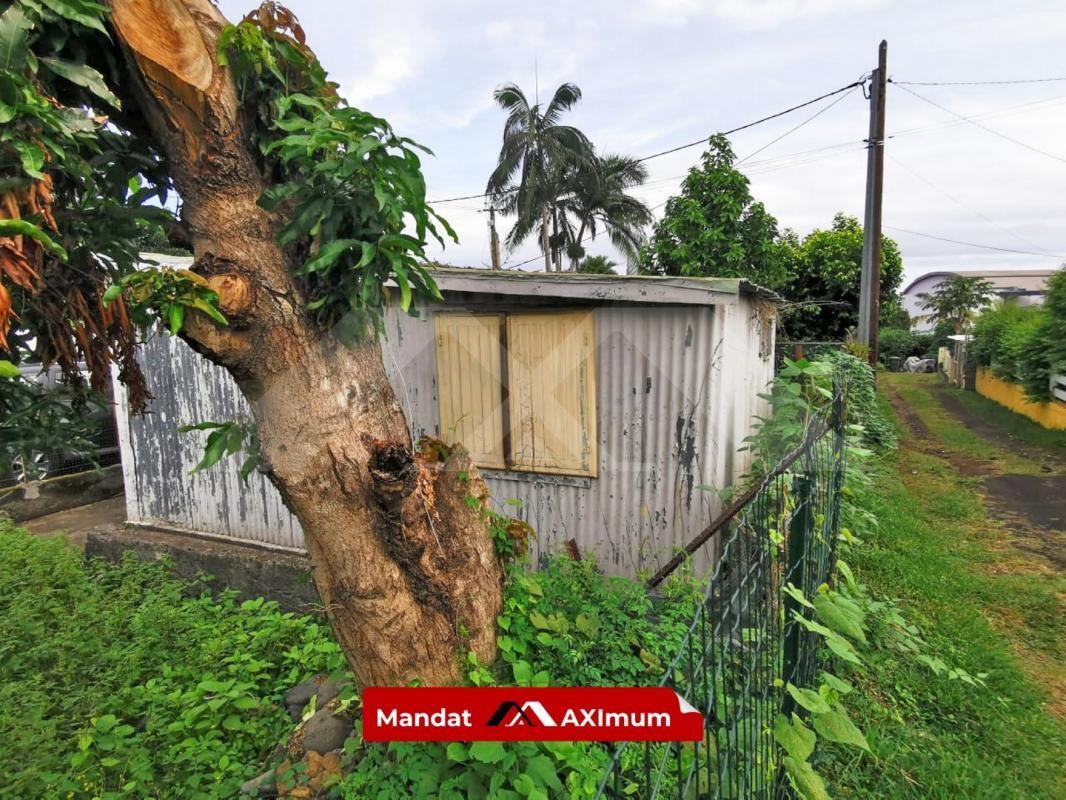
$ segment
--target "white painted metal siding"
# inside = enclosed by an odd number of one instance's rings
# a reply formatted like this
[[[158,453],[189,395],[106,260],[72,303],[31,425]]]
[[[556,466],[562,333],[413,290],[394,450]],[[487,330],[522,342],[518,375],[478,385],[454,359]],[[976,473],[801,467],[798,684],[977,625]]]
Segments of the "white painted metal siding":
[[[483,471],[499,511],[526,519],[538,532],[535,555],[559,552],[568,539],[575,539],[583,552],[595,552],[608,572],[628,574],[654,568],[705,526],[722,506],[717,492],[729,486],[748,464],[744,453],[737,453],[755,415],[765,412],[765,403],[757,398],[772,378],[772,356],[760,357],[761,324],[753,297],[743,295],[719,306],[591,305],[595,315],[597,376],[598,478]],[[150,416],[131,419],[122,434],[129,520],[278,546],[302,547],[302,533],[271,485],[257,474],[242,486],[233,458],[200,475],[188,476],[201,453],[202,434],[178,434],[177,426],[203,420],[223,421],[248,411],[232,380],[177,340],[156,335],[142,353],[154,400]],[[388,316],[382,348],[387,369],[415,435],[449,435],[440,429],[433,313],[422,321],[399,313]],[[489,312],[528,310],[519,299],[453,294],[442,310]]]

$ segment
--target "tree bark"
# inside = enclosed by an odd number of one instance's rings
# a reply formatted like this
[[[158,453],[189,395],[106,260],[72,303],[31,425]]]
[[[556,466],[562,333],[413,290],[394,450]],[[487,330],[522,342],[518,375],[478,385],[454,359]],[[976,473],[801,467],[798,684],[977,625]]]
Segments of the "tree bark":
[[[541,244],[544,255],[546,272],[551,272],[552,268],[551,253],[549,243],[549,234],[548,229],[549,209],[546,203],[542,210]]]
[[[195,252],[194,270],[210,281],[231,324],[221,329],[199,314],[190,315],[183,335],[192,347],[231,373],[253,409],[261,444],[263,468],[304,528],[314,579],[339,642],[362,685],[403,684],[417,679],[436,685],[460,682],[464,652],[472,649],[484,663],[496,658],[495,621],[501,608],[502,572],[483,513],[473,506],[487,503],[486,486],[461,450],[435,447],[415,453],[404,416],[388,380],[376,342],[345,348],[310,320],[288,255],[275,242],[283,220],[256,204],[266,185],[251,150],[231,77],[215,58],[218,36],[226,21],[208,0],[111,0],[113,24],[130,69],[126,103],[138,105],[167,157],[182,203],[182,220]]]

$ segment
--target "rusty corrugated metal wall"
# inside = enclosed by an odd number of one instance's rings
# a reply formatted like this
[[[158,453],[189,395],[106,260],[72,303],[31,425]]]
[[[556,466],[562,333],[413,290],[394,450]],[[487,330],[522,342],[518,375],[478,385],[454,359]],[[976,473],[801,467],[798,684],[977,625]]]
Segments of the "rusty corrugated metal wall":
[[[721,506],[718,492],[732,484],[748,463],[740,448],[755,415],[766,410],[758,396],[772,379],[773,350],[755,298],[743,295],[718,306],[595,305],[599,477],[591,478],[484,470],[496,506],[504,513],[524,518],[537,530],[536,555],[559,552],[567,539],[575,539],[583,552],[595,552],[608,572],[626,574],[654,568],[706,525]],[[302,548],[302,532],[271,485],[257,473],[242,486],[234,458],[196,476],[187,474],[201,456],[202,435],[177,433],[177,426],[204,420],[224,421],[249,412],[232,379],[175,339],[155,335],[142,352],[154,400],[151,414],[121,426],[129,521],[187,530],[279,547]],[[390,313],[382,346],[386,367],[415,435],[441,435],[436,383],[436,357],[433,315],[422,320]],[[523,310],[523,302],[465,294],[448,296],[448,310]]]

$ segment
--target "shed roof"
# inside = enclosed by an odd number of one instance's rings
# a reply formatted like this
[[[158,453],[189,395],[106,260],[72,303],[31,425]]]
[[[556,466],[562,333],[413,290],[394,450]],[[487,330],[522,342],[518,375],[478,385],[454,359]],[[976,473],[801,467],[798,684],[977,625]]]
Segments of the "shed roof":
[[[724,305],[735,303],[740,295],[758,296],[774,302],[781,302],[781,298],[773,292],[742,279],[732,278],[614,275],[530,272],[446,267],[435,267],[431,271],[442,292],[499,294],[503,295],[553,297],[567,299],[684,305]]]
[[[436,266],[430,270],[442,292],[495,294],[502,295],[552,297],[566,299],[683,305],[727,305],[735,302],[740,295],[757,296],[776,303],[782,302],[782,298],[775,293],[743,279],[731,278],[585,274],[568,272],[553,273]],[[193,257],[142,253],[140,258],[172,267],[192,267]]]

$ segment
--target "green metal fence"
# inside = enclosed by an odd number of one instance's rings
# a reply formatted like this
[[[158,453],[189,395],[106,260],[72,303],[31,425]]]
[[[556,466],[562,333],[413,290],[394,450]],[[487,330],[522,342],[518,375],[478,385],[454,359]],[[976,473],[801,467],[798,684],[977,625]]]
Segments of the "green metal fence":
[[[845,391],[839,386],[832,403],[813,416],[799,445],[768,471],[747,502],[722,531],[721,557],[710,580],[706,594],[675,657],[662,680],[705,716],[705,735],[702,743],[627,743],[617,748],[599,787],[598,798],[720,798],[730,800],[789,797],[790,792],[772,730],[777,714],[801,713],[786,690],[787,683],[803,688],[812,683],[818,670],[819,638],[793,618],[809,612],[786,590],[792,585],[811,597],[831,574],[839,525],[840,495],[845,469]]]

